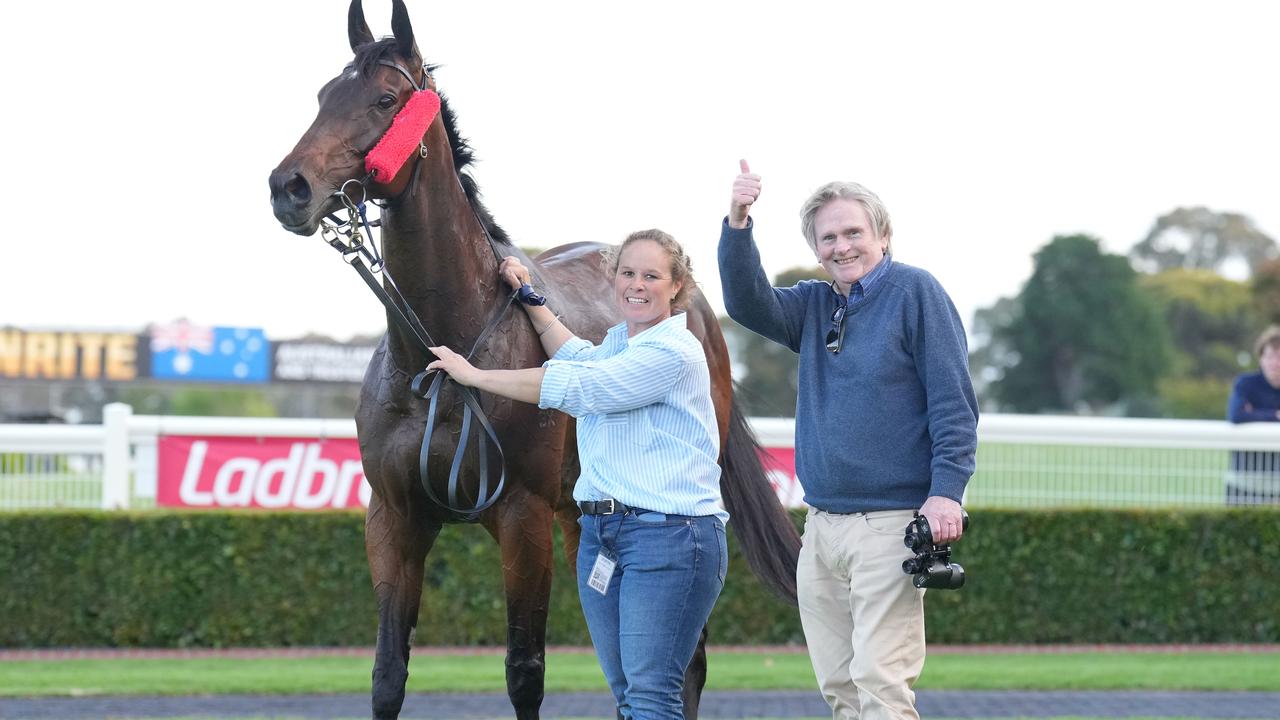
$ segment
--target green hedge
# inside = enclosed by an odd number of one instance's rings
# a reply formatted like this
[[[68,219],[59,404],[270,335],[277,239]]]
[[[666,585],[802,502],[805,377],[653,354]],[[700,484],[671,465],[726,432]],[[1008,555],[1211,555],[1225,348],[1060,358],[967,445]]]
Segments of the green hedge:
[[[0,647],[109,646],[268,646],[369,645],[375,641],[376,613],[363,548],[362,515],[350,513],[142,513],[0,513]],[[1195,512],[1046,511],[1042,512],[979,511],[954,557],[967,568],[968,585],[959,592],[933,591],[927,595],[929,640],[948,643],[1280,642],[1276,600],[1280,595],[1280,513],[1270,508]],[[505,615],[497,547],[482,529],[470,525],[446,527],[429,558],[417,644],[504,644]],[[772,644],[803,641],[795,610],[763,592],[738,554],[731,535],[731,575],[710,623],[712,643]],[[548,639],[551,644],[587,644],[587,637],[563,554],[558,551]]]

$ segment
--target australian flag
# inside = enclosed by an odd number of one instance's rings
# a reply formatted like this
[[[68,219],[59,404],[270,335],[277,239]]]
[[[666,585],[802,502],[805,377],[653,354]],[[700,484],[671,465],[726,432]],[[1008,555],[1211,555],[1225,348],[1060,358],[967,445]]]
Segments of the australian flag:
[[[262,329],[202,326],[194,325],[184,320],[164,325],[152,326],[150,333],[151,376],[160,379],[236,382],[265,382],[269,379],[270,347]]]

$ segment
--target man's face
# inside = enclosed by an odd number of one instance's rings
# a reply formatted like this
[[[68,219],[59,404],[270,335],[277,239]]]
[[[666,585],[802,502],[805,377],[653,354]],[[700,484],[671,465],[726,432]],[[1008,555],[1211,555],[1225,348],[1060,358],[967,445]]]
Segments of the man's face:
[[[814,227],[816,243],[815,254],[818,261],[836,282],[837,289],[843,294],[847,295],[852,284],[865,276],[883,259],[888,240],[880,237],[870,221],[863,205],[859,201],[838,198],[827,203],[816,212]]]
[[[1274,388],[1280,389],[1280,348],[1272,344],[1268,344],[1264,349],[1260,357],[1260,366],[1264,376],[1268,383]]]

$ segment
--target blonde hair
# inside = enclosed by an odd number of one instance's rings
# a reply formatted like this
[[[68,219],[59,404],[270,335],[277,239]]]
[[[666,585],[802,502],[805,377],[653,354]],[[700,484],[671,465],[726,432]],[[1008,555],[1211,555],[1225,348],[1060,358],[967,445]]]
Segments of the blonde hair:
[[[646,240],[655,242],[666,252],[671,262],[670,272],[673,283],[680,283],[680,288],[672,301],[673,309],[685,307],[696,284],[692,277],[692,264],[682,247],[671,235],[658,229],[648,229],[634,232],[627,236],[619,246],[611,246],[601,251],[605,269],[610,277],[616,276],[621,255],[627,246],[636,241]]]
[[[1261,357],[1266,348],[1270,346],[1280,350],[1280,325],[1271,325],[1264,330],[1255,341],[1254,348],[1255,357]]]
[[[816,190],[803,204],[800,213],[803,234],[811,249],[816,253],[815,217],[818,211],[828,203],[837,199],[853,200],[861,203],[877,235],[885,242],[886,254],[892,251],[891,242],[892,230],[890,217],[887,208],[876,194],[858,183],[841,181],[834,181],[826,184]]]

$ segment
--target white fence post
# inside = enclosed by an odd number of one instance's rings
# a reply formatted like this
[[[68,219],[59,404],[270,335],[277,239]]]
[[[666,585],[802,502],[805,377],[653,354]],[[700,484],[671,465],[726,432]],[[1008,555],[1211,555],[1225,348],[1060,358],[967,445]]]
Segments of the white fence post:
[[[131,406],[121,403],[111,403],[103,406],[103,423],[105,431],[103,454],[102,510],[128,509],[130,502],[130,482],[131,462],[129,424],[132,413]]]

